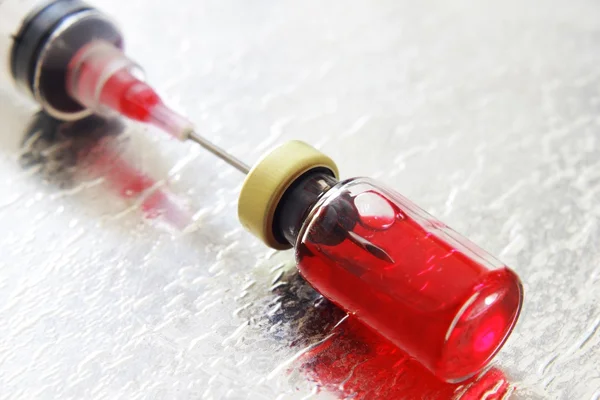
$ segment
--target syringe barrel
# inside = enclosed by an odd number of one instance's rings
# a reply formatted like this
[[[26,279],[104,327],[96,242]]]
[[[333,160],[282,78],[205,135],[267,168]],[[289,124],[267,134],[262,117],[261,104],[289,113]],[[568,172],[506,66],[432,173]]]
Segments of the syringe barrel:
[[[0,26],[2,34],[0,46],[0,54],[3,64],[0,87],[5,87],[7,82],[11,81],[31,96],[49,114],[58,119],[65,120],[75,120],[89,115],[91,111],[76,101],[67,93],[66,84],[67,67],[71,59],[80,49],[93,40],[103,40],[119,48],[123,47],[123,37],[116,25],[106,16],[88,4],[80,0],[55,0],[51,1],[29,0],[0,0]]]

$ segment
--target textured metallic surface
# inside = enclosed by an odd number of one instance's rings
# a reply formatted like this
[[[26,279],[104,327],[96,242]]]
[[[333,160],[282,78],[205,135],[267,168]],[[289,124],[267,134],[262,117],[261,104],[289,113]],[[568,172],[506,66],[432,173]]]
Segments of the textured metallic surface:
[[[525,283],[525,309],[515,332],[495,362],[515,388],[512,398],[598,399],[600,395],[600,3],[590,0],[531,2],[516,1],[270,1],[219,0],[177,2],[108,0],[97,3],[123,23],[130,51],[169,100],[197,121],[201,132],[251,163],[267,148],[288,139],[301,139],[316,145],[337,160],[343,176],[371,175],[389,184],[514,267]],[[241,229],[236,221],[236,198],[242,176],[191,144],[181,144],[132,124],[122,132],[117,126],[88,126],[35,129],[27,139],[24,132],[36,110],[22,98],[0,91],[0,322],[0,399],[268,399],[335,398],[341,396],[298,365],[302,351],[325,339],[342,314],[324,304],[292,271],[281,272],[292,260],[292,253],[271,253]],[[153,214],[155,200],[169,207],[168,215]],[[404,374],[386,385],[412,385]]]

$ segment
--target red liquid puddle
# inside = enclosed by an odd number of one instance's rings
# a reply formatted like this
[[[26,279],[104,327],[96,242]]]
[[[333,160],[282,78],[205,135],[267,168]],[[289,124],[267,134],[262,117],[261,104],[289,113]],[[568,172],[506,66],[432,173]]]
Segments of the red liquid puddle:
[[[447,383],[439,380],[417,362],[392,344],[353,318],[349,318],[336,328],[336,335],[305,354],[299,359],[300,369],[309,379],[317,383],[322,389],[335,394],[341,398],[373,400],[425,399],[438,400],[458,399],[471,400],[500,400],[509,394],[513,389],[504,375],[500,370],[492,368],[477,379],[473,378],[459,384]]]
[[[468,242],[400,197],[388,199],[382,194],[371,191],[360,194],[357,198],[369,205],[376,205],[382,213],[390,217],[376,220],[364,218],[354,225],[348,223],[358,218],[341,197],[322,209],[319,216],[310,225],[297,250],[298,268],[302,276],[321,294],[418,360],[442,379],[448,381],[459,381],[478,373],[498,351],[511,331],[520,309],[522,291],[518,277],[507,267],[494,268],[495,262]],[[366,246],[345,233],[346,229],[361,240],[366,239]]]

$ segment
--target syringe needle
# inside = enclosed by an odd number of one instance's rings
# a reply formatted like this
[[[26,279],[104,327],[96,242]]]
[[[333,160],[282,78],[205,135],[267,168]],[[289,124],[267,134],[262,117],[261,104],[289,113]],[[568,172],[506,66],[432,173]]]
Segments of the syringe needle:
[[[180,140],[190,139],[245,174],[250,173],[250,167],[230,154],[215,145],[193,131],[193,125],[189,120],[168,107],[153,88],[134,74],[135,69],[135,63],[127,58],[121,49],[109,43],[100,41],[88,44],[75,55],[69,66],[68,92],[77,101],[92,110],[113,110],[124,116],[137,121],[150,124],[170,134]]]
[[[223,160],[244,174],[248,174],[250,170],[249,166],[224,150],[212,143],[195,132],[191,132],[188,137],[191,140],[195,142],[210,152]]]

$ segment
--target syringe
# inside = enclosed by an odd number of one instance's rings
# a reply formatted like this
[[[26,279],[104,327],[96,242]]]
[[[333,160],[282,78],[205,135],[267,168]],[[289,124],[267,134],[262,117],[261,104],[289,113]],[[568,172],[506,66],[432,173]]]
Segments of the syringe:
[[[9,60],[7,69],[15,82],[38,102],[49,115],[64,121],[81,119],[93,113],[104,116],[119,115],[157,127],[180,140],[192,140],[245,174],[250,167],[197,133],[192,122],[166,106],[155,90],[140,77],[141,68],[123,53],[124,38],[117,26],[106,15],[95,8],[79,0],[58,0],[41,2],[32,0],[0,0],[0,55]]]

